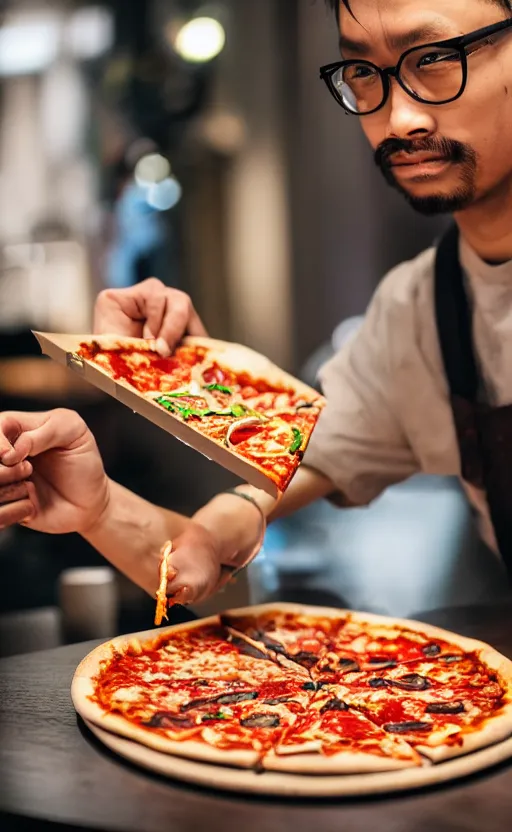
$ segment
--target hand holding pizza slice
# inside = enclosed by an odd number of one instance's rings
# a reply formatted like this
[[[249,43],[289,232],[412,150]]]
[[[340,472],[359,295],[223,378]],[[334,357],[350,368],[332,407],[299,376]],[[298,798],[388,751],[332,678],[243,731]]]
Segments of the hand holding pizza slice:
[[[241,495],[228,492],[211,501],[220,505],[213,515],[206,507],[200,509],[180,534],[171,541],[166,542],[160,552],[155,623],[158,627],[166,615],[167,605],[177,603],[185,604],[202,601],[218,591],[230,581],[235,573],[249,563],[261,548],[266,526],[262,511],[254,505],[252,500],[240,499]],[[231,501],[238,506],[238,513],[233,515]]]

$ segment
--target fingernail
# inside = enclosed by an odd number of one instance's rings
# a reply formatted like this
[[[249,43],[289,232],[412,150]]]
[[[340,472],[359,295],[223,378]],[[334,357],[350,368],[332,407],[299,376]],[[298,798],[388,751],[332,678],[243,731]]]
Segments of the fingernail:
[[[187,586],[185,586],[180,588],[174,593],[169,597],[173,604],[178,604],[185,605],[189,602],[191,594],[190,588]]]
[[[17,455],[15,450],[12,448],[0,454],[0,462],[5,465],[10,465],[14,464]]]
[[[165,339],[160,337],[156,341],[156,349],[159,354],[163,357],[168,357],[170,354],[170,350],[169,346],[165,340]]]
[[[190,603],[192,594],[191,590],[188,586],[184,586],[179,592],[178,595],[180,596],[179,603],[183,605]]]

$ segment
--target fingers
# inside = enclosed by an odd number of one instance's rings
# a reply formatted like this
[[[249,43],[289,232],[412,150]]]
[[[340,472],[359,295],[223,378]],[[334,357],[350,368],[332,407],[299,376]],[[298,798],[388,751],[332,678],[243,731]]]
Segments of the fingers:
[[[0,505],[0,530],[27,520],[33,516],[35,512],[35,508],[29,499],[23,499],[15,502],[4,505]]]
[[[3,505],[19,501],[24,499],[28,499],[28,490],[26,484],[21,482],[0,487],[0,505]]]
[[[142,325],[145,318],[143,310],[138,302],[137,287],[115,290],[104,290],[99,293],[95,304],[93,330],[94,334],[115,334],[133,337],[142,337]]]
[[[10,412],[0,413],[0,462],[5,466],[15,466],[21,462],[25,457],[25,443],[21,440],[25,431],[36,428],[44,422],[48,414],[32,413]]]
[[[155,315],[153,326],[156,338],[161,339],[172,348],[178,343],[185,334],[196,336],[207,336],[207,332],[188,295],[177,290],[167,290],[166,301],[159,327],[157,329],[158,320]]]
[[[0,530],[12,525],[26,521],[33,517],[36,512],[36,500],[34,486],[27,480],[33,472],[32,466],[27,460],[16,465],[8,466],[0,464]]]
[[[7,466],[0,464],[0,489],[9,485],[24,481],[30,477],[33,471],[31,463],[27,461],[22,462],[12,466]]]
[[[43,413],[32,413],[14,412],[0,414],[0,461],[5,466],[14,466],[25,460],[29,456],[35,456],[53,448],[66,448],[71,449],[79,445],[88,430],[84,422],[75,412],[63,408]]]
[[[185,334],[200,336],[207,336],[207,332],[188,295],[179,290],[167,287],[157,278],[149,278],[133,287],[117,290],[105,290],[99,294],[95,305],[94,332],[100,334],[116,334],[157,340],[157,348],[162,355],[168,355]]]
[[[220,579],[220,567],[218,555],[207,533],[200,529],[199,531],[191,526],[183,534],[176,538],[173,551],[170,556],[170,566],[175,572],[175,576],[168,582],[167,593],[173,603],[190,603],[202,601],[214,592]]]

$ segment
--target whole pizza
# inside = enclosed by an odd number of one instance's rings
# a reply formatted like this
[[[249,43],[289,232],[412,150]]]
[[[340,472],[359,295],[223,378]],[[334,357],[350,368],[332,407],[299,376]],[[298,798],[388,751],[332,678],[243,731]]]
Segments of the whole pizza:
[[[371,772],[418,767],[452,758],[504,740],[512,734],[512,663],[489,646],[424,624],[340,610],[279,604],[237,610],[196,622],[114,640],[94,650],[78,667],[71,687],[75,708],[85,719],[107,730],[162,752],[199,761],[271,771],[324,775]]]

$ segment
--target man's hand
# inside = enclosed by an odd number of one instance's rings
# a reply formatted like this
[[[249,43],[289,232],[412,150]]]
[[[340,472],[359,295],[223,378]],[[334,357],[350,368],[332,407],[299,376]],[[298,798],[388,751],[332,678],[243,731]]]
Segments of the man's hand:
[[[176,571],[176,577],[168,582],[167,592],[169,599],[182,603],[197,603],[204,600],[213,594],[221,586],[221,556],[219,543],[208,530],[190,520],[186,529],[177,537],[173,541],[173,549],[169,559],[169,566]]]
[[[230,493],[218,495],[196,513],[180,535],[173,539],[173,550],[170,555],[169,566],[176,571],[176,577],[168,582],[168,595],[181,603],[196,603],[204,600],[223,587],[230,579],[235,570],[246,565],[259,550],[263,542],[265,527],[263,513],[250,503]]]
[[[95,304],[94,321],[94,334],[114,334],[157,340],[157,350],[164,356],[168,355],[185,334],[196,336],[207,336],[207,332],[188,295],[179,290],[167,287],[157,278],[150,278],[134,286],[120,290],[107,289],[100,293]]]
[[[83,420],[73,410],[57,409],[43,413],[4,412],[0,414],[0,529],[20,522],[32,529],[48,533],[84,532],[98,521],[109,502],[109,484],[95,440]]]

